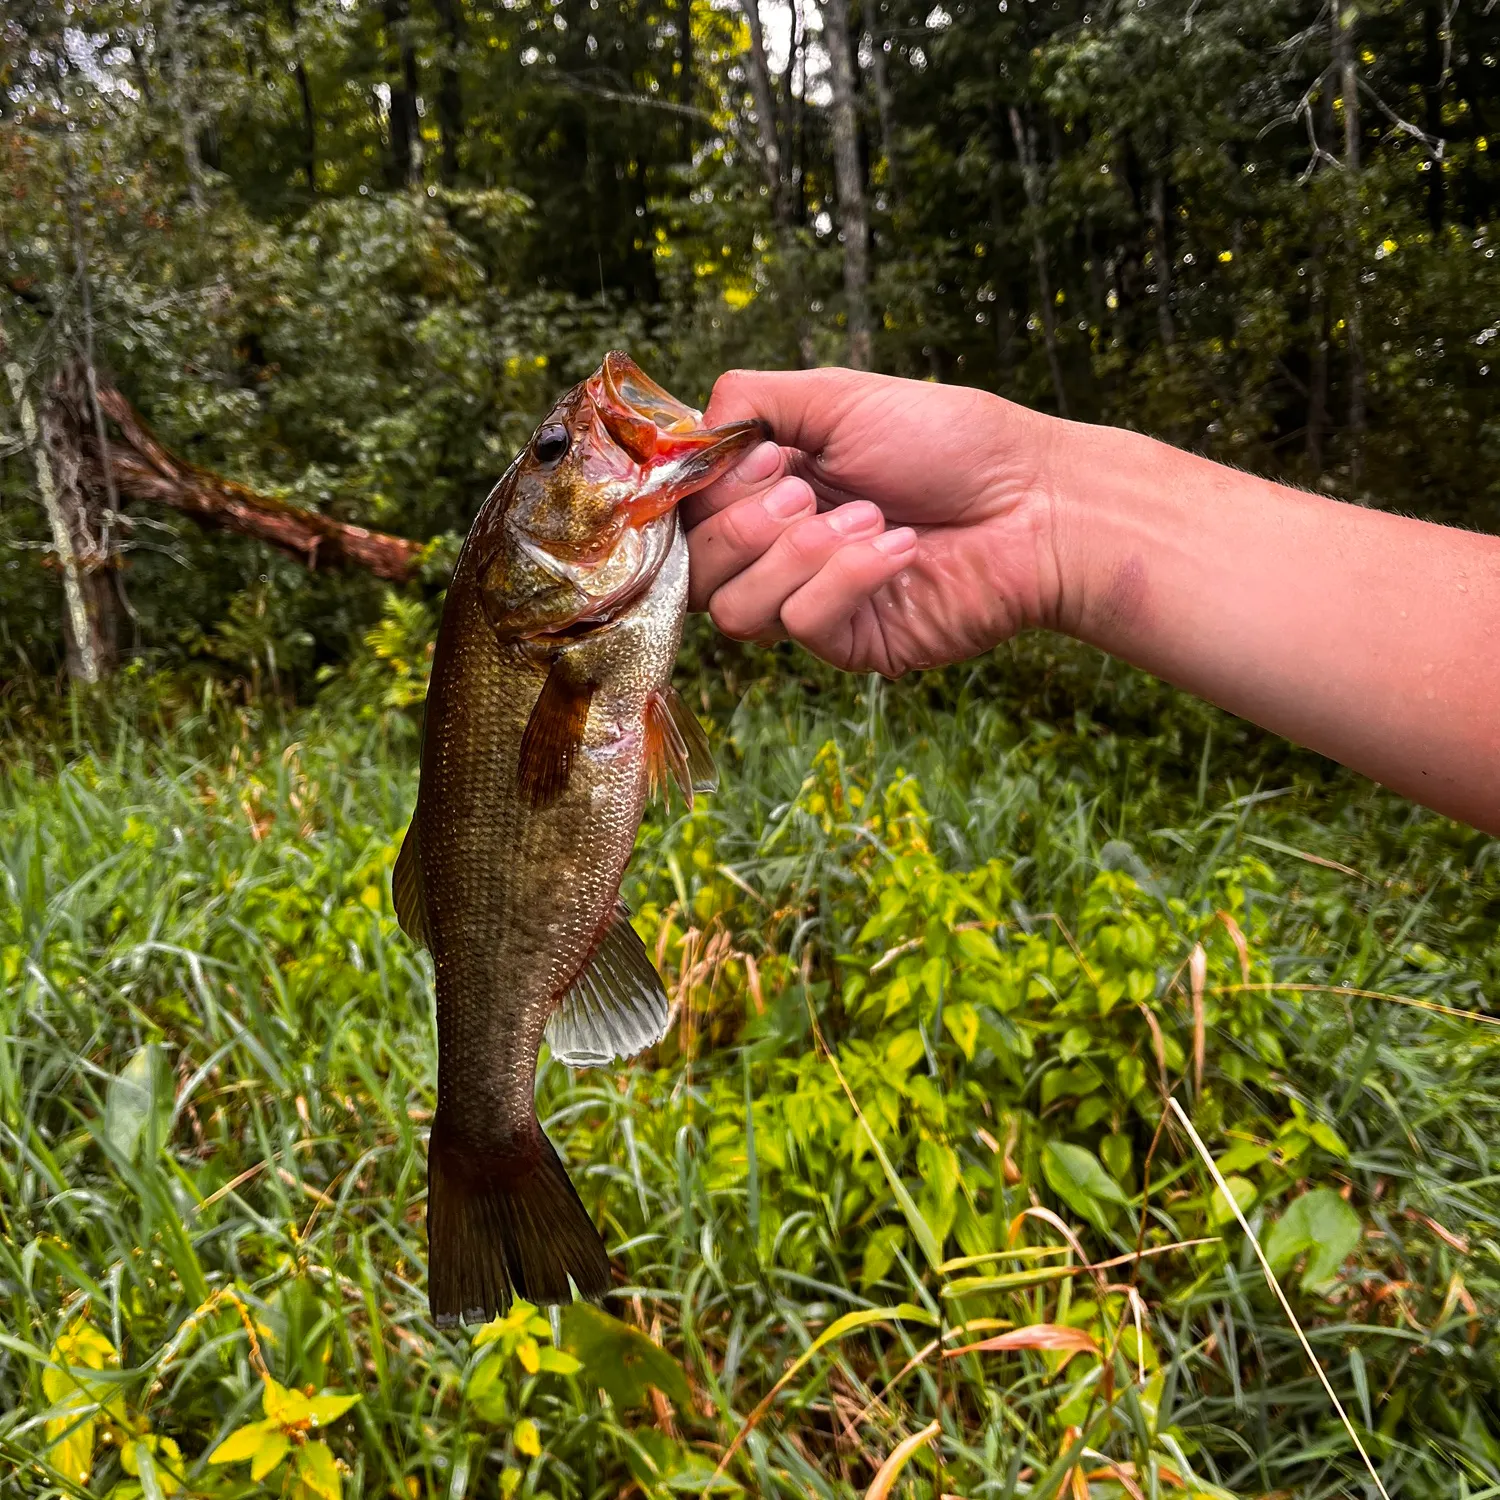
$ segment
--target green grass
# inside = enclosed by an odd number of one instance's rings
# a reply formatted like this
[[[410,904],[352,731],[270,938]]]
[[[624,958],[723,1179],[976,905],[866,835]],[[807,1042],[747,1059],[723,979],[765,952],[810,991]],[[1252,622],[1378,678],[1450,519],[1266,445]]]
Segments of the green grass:
[[[430,969],[394,926],[387,877],[416,783],[413,720],[380,702],[390,663],[375,659],[313,709],[290,710],[137,675],[102,703],[45,704],[11,716],[0,812],[0,1469],[14,1494],[272,1494],[319,1477],[296,1457],[327,1438],[345,1495],[595,1497],[700,1492],[747,1417],[836,1318],[867,1313],[798,1364],[716,1483],[764,1496],[860,1496],[901,1440],[938,1420],[941,1434],[902,1469],[897,1494],[1066,1495],[1079,1462],[1094,1496],[1171,1493],[1174,1473],[1241,1495],[1361,1495],[1370,1483],[1244,1243],[1184,1138],[1160,1122],[1163,1074],[1241,1194],[1318,1355],[1395,1496],[1500,1495],[1500,1033],[1483,1023],[1328,991],[1346,986],[1484,1011],[1500,980],[1500,848],[1088,653],[1034,640],[964,670],[895,686],[822,674],[789,652],[756,656],[693,636],[679,680],[714,729],[723,788],[692,815],[651,813],[625,891],[681,1005],[669,1040],[632,1067],[573,1075],[544,1063],[540,1108],[610,1242],[620,1283],[606,1310],[666,1348],[666,1364],[615,1324],[568,1316],[555,1329],[521,1319],[484,1344],[428,1324],[423,1275],[424,1146],[435,1086]],[[265,1378],[362,1398],[255,1486],[246,1463],[206,1463],[224,1436],[262,1418]],[[931,1351],[1037,1325],[1075,1328],[1101,1355],[1016,1348],[941,1358]],[[1059,1278],[1064,1224],[1093,1259],[1159,1249],[1137,1266]],[[1203,944],[1205,1068],[1196,1086],[1190,953]],[[1309,1215],[1327,1254],[1292,1232]]]

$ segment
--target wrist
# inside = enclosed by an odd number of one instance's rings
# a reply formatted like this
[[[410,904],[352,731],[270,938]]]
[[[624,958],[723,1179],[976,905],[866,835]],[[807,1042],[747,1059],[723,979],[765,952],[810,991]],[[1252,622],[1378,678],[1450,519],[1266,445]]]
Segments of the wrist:
[[[1044,483],[1056,584],[1052,613],[1043,623],[1048,627],[1111,651],[1128,655],[1145,607],[1151,555],[1163,532],[1175,530],[1169,518],[1156,512],[1170,505],[1176,466],[1191,459],[1165,444],[1130,430],[1054,419]]]

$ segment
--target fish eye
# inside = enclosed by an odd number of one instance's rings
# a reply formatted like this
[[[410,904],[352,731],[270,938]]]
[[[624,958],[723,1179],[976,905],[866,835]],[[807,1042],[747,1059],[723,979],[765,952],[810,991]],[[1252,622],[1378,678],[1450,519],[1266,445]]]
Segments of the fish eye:
[[[554,423],[542,427],[535,436],[532,446],[534,456],[542,464],[551,465],[557,463],[567,453],[570,443],[568,432],[563,425]]]

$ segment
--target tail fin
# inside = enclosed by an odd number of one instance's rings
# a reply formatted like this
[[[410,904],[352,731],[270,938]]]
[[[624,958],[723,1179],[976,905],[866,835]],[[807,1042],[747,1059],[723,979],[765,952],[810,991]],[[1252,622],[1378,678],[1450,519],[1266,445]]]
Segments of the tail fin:
[[[507,1311],[514,1294],[539,1305],[570,1302],[569,1276],[584,1297],[601,1297],[610,1284],[609,1260],[603,1241],[581,1202],[556,1151],[538,1126],[538,1148],[525,1157],[477,1158],[449,1143],[436,1120],[429,1146],[428,1230],[430,1311],[439,1325],[488,1320]]]

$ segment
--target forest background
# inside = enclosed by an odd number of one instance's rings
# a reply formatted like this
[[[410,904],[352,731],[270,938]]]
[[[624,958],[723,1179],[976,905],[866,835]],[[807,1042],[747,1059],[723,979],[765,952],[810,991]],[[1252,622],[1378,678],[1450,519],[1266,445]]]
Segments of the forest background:
[[[433,1084],[429,973],[393,929],[387,871],[411,801],[425,667],[447,568],[478,504],[556,393],[621,346],[679,395],[702,401],[723,368],[844,363],[986,388],[1079,419],[1118,423],[1326,493],[1486,530],[1500,526],[1499,6],[1480,0],[964,0],[503,0],[8,0],[0,13],[0,637],[5,772],[0,798],[0,1461],[20,1494],[587,1494],[940,1495],[1377,1494],[1361,1444],[1392,1495],[1500,1495],[1500,1052],[1484,1012],[1500,979],[1500,847],[1085,650],[1040,638],[894,688],[690,632],[681,672],[724,763],[719,798],[652,814],[626,890],[678,1001],[673,1037],[614,1077],[543,1067],[542,1108],[615,1247],[622,1289],[603,1315],[516,1316],[472,1339],[425,1322],[420,1161]],[[1342,1422],[1168,1099],[1190,1114],[1287,1290]]]

